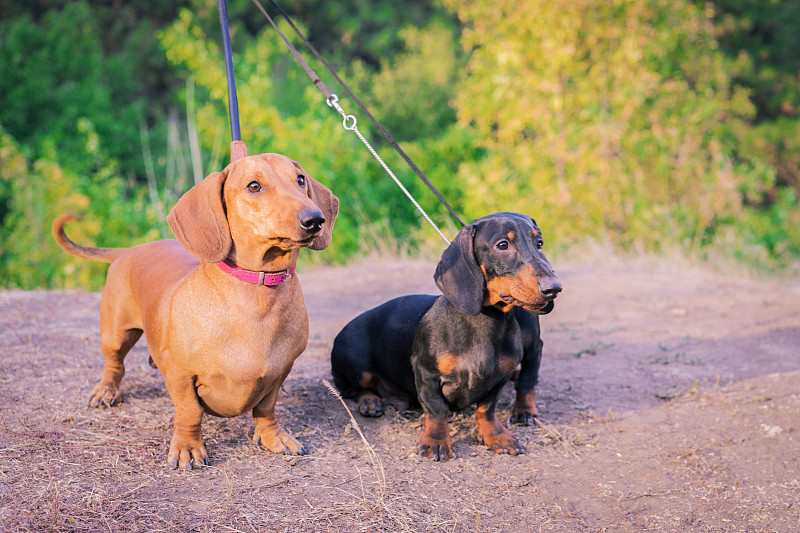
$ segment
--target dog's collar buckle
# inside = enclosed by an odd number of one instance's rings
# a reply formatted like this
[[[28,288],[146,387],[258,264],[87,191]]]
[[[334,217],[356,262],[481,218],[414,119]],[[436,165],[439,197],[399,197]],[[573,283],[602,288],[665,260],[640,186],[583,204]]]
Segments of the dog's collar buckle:
[[[277,272],[252,271],[240,268],[233,260],[227,258],[222,261],[217,263],[217,266],[225,273],[242,281],[260,286],[277,286],[289,280],[295,272],[295,266],[283,271]]]

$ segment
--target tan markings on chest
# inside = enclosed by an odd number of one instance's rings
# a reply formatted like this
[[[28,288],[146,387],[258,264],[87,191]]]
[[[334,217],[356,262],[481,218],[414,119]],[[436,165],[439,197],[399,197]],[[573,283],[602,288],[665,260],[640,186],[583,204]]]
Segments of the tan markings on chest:
[[[516,368],[517,364],[516,359],[511,357],[505,356],[500,356],[498,361],[498,365],[500,369],[503,374],[509,374]]]
[[[443,352],[437,355],[437,367],[441,373],[447,375],[455,373],[463,366],[463,362],[458,355],[448,352]]]

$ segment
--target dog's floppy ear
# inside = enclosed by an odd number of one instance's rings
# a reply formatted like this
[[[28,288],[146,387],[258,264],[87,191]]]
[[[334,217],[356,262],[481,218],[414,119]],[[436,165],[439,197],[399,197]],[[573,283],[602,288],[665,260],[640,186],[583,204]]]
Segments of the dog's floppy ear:
[[[328,247],[332,241],[332,233],[335,221],[339,208],[339,200],[329,189],[308,175],[298,162],[291,161],[306,177],[308,196],[317,206],[321,210],[325,217],[325,222],[321,233],[312,242],[309,248],[313,250],[322,250]]]
[[[446,299],[459,310],[470,315],[476,315],[480,313],[483,307],[486,287],[485,279],[475,257],[473,242],[476,229],[476,225],[472,224],[461,230],[453,241],[443,253],[435,271],[434,280]]]
[[[228,171],[224,171],[211,174],[184,194],[175,205],[167,217],[167,222],[179,242],[191,255],[204,262],[219,262],[226,258],[232,248],[232,240],[223,204],[223,187]]]

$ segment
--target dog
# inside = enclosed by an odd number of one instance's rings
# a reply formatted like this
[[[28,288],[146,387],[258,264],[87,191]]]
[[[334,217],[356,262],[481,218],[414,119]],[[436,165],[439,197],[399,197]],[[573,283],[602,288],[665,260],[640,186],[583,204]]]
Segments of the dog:
[[[65,251],[83,258],[110,263],[100,306],[100,342],[105,361],[100,382],[91,390],[90,406],[112,406],[121,400],[120,383],[125,372],[123,359],[144,332],[153,363],[162,373],[175,408],[174,427],[167,458],[173,468],[189,469],[210,464],[200,428],[204,413],[230,418],[251,410],[255,421],[254,442],[276,453],[305,455],[306,449],[280,426],[274,412],[280,387],[308,342],[308,319],[300,284],[294,272],[300,248],[322,250],[330,245],[339,200],[326,187],[309,177],[299,163],[277,153],[246,157],[207,177],[180,198],[166,219],[177,239],[152,242],[129,248],[92,248],[73,243],[65,234],[63,226],[77,215],[64,215],[53,221],[53,236]]]
[[[483,443],[496,452],[514,455],[524,453],[524,448],[497,419],[495,412],[499,393],[520,364],[516,401],[511,422],[531,424],[537,415],[534,387],[537,382],[542,350],[538,315],[549,313],[562,286],[543,252],[542,234],[534,220],[524,214],[503,212],[477,219],[460,231],[452,243],[444,250],[433,277],[443,296],[411,295],[393,299],[356,317],[335,338],[331,354],[332,377],[343,396],[357,400],[359,412],[365,416],[380,416],[384,411],[384,400],[392,400],[402,411],[411,403],[420,403],[424,412],[424,431],[420,441],[419,455],[439,461],[455,458],[447,420],[449,410],[462,410],[475,403],[478,434]]]

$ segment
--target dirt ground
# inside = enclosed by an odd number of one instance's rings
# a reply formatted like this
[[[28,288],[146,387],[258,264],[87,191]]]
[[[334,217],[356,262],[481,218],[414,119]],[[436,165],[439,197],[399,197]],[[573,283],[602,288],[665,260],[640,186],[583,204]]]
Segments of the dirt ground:
[[[203,433],[213,466],[197,471],[175,471],[165,466],[173,408],[160,374],[149,368],[144,340],[129,354],[122,406],[93,410],[85,404],[102,366],[99,344],[99,294],[0,291],[0,531],[499,531],[518,532],[553,531],[800,531],[800,284],[796,281],[763,280],[672,265],[559,266],[558,271],[565,288],[553,313],[542,318],[545,347],[538,395],[543,427],[512,427],[512,431],[528,450],[522,457],[496,455],[476,442],[473,412],[455,414],[452,425],[457,460],[437,464],[415,456],[422,425],[419,412],[390,413],[379,419],[352,418],[322,382],[330,377],[329,352],[334,335],[353,316],[396,295],[434,291],[432,262],[380,261],[339,268],[309,268],[300,274],[311,321],[310,343],[286,382],[278,407],[279,419],[311,452],[305,457],[276,456],[252,444],[253,423],[250,414],[231,419],[205,417]],[[512,400],[511,385],[504,391],[501,410],[507,418]]]

